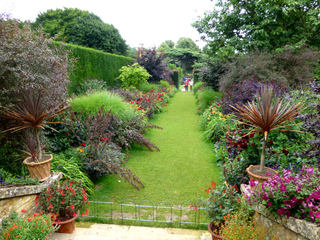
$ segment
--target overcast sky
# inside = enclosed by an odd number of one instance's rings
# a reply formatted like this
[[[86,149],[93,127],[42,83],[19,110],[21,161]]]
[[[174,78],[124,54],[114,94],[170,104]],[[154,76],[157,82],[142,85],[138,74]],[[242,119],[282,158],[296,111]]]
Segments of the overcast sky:
[[[188,37],[195,41],[198,46],[202,48],[206,44],[200,38],[198,32],[191,25],[198,16],[202,16],[205,11],[213,9],[215,3],[208,0],[137,0],[0,0],[0,11],[11,13],[12,17],[22,20],[27,20],[34,21],[39,13],[45,12],[49,9],[76,8],[89,11],[97,15],[106,23],[114,25],[130,47],[138,47],[141,43],[148,48],[155,46],[157,47],[166,40],[171,40],[176,43],[180,37]]]

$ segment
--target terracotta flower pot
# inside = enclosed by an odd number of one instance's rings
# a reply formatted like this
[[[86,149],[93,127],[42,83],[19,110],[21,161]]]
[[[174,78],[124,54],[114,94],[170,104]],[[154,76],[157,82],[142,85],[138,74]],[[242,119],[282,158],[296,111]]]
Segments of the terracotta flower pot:
[[[224,237],[219,235],[219,234],[213,232],[213,224],[212,222],[208,224],[208,230],[212,236],[212,240],[215,240],[224,239]]]
[[[255,173],[254,172],[261,166],[257,165],[250,165],[246,170],[249,175],[250,180],[255,180],[259,182],[259,185],[266,181],[274,175],[279,173],[275,170],[267,167],[265,167],[266,171],[272,174],[271,176],[262,176]]]
[[[79,212],[77,215],[72,218],[68,220],[53,223],[57,226],[61,225],[60,226],[60,228],[55,232],[62,233],[66,233],[70,234],[74,232],[75,228],[75,221],[78,216],[79,216]]]
[[[39,181],[44,181],[50,177],[51,176],[51,172],[50,168],[52,159],[53,159],[53,154],[43,155],[43,161],[39,162],[32,162],[32,158],[26,158],[23,162],[27,167],[31,178],[35,179],[39,178],[41,180]]]

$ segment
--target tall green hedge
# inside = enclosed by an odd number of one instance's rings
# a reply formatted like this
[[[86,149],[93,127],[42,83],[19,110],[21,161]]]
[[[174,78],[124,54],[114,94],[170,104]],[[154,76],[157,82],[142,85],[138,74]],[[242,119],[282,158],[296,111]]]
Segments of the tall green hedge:
[[[66,44],[66,48],[71,49],[72,51],[72,57],[75,57],[77,60],[75,67],[71,74],[70,79],[71,84],[69,88],[69,93],[74,93],[76,87],[86,79],[92,78],[93,79],[101,79],[105,81],[108,86],[115,86],[115,80],[119,75],[119,69],[123,66],[125,66],[133,62],[134,59],[123,56],[107,53],[97,50],[93,49],[70,44]]]
[[[179,70],[175,69],[174,69],[170,71],[170,76],[172,79],[176,88],[179,89]]]
[[[199,70],[198,69],[194,69],[193,72],[193,76],[194,84],[198,82],[199,80]]]

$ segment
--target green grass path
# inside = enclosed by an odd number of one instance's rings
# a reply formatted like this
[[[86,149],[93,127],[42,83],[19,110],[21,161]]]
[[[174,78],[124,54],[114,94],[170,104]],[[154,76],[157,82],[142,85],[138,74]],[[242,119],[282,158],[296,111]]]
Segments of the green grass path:
[[[97,183],[96,190],[96,197],[107,196],[116,203],[120,203],[123,199],[131,199],[138,203],[143,200],[148,200],[155,204],[161,201],[167,201],[173,205],[179,205],[186,200],[196,201],[200,196],[206,196],[204,189],[209,187],[212,180],[218,182],[220,178],[220,169],[216,165],[213,154],[213,148],[212,143],[205,142],[202,138],[202,132],[198,124],[200,117],[196,113],[196,101],[194,95],[190,92],[178,92],[170,101],[167,110],[157,116],[150,122],[163,128],[164,129],[152,129],[146,136],[150,138],[153,143],[161,149],[153,152],[141,147],[135,147],[130,152],[131,157],[126,166],[139,177],[146,187],[138,191],[122,179],[116,178],[113,176],[104,177]]]

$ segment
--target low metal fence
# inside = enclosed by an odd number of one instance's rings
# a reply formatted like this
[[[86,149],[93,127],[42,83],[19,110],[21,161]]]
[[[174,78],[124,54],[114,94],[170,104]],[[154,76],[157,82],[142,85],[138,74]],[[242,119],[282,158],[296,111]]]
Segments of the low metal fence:
[[[172,225],[179,222],[179,226],[186,225],[206,225],[209,223],[205,221],[205,210],[199,206],[196,206],[196,203],[190,200],[186,200],[176,207],[167,201],[161,201],[156,204],[148,200],[144,200],[137,202],[131,199],[127,199],[123,200],[119,203],[120,207],[120,211],[115,211],[115,203],[108,197],[105,196],[98,200],[89,200],[91,208],[89,215],[85,217],[91,217],[110,220],[111,222],[116,219],[120,219],[122,221],[138,221],[142,222],[165,223]]]

